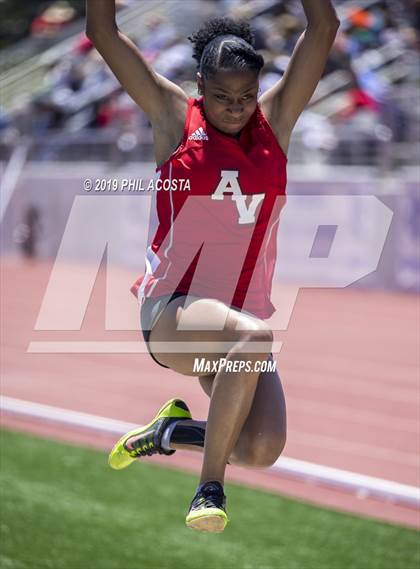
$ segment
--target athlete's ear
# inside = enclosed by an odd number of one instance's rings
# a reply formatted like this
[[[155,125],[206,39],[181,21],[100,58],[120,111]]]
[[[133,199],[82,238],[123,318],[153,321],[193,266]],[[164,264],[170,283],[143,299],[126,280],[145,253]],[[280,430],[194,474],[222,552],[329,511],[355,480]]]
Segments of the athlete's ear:
[[[196,76],[197,80],[197,86],[198,94],[203,96],[204,86],[203,78],[200,72],[197,72]]]

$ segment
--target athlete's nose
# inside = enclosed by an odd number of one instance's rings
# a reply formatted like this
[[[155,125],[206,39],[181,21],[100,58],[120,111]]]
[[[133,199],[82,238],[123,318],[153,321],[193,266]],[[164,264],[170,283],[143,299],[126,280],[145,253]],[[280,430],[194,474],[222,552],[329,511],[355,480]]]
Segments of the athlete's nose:
[[[243,112],[243,107],[240,105],[233,105],[228,109],[229,111],[229,112],[232,116],[232,118],[236,118],[234,119],[240,118]]]

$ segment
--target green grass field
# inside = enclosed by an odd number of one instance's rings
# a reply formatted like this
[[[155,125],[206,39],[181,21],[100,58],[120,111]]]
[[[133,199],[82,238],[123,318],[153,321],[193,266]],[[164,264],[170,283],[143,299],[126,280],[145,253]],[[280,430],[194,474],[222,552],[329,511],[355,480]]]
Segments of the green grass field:
[[[74,569],[211,569],[275,569],[418,569],[420,563],[419,550],[419,533],[411,530],[314,507],[265,492],[252,490],[232,484],[227,484],[228,508],[231,522],[223,534],[200,534],[184,527],[184,517],[197,482],[197,477],[149,464],[136,464],[124,471],[113,471],[108,467],[105,453],[65,445],[3,430],[1,444],[1,568]]]

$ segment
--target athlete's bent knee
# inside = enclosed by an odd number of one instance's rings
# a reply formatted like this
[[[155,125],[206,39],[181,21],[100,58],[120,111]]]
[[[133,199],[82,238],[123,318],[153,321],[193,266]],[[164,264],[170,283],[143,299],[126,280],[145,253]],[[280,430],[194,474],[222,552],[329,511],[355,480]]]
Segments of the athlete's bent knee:
[[[246,464],[248,466],[254,468],[267,468],[273,465],[277,460],[281,454],[285,446],[286,440],[286,436],[279,436],[277,435],[272,437],[268,436],[259,442],[255,442],[249,446],[248,451],[242,459]]]
[[[264,445],[260,448],[255,448],[250,454],[249,461],[250,465],[254,468],[267,468],[272,466],[277,460],[281,454],[281,453],[285,445],[267,446]]]
[[[249,351],[253,353],[269,353],[272,351],[273,337],[273,332],[267,327],[256,329],[255,330],[247,331],[241,334],[241,338],[238,344],[241,350],[245,352]]]

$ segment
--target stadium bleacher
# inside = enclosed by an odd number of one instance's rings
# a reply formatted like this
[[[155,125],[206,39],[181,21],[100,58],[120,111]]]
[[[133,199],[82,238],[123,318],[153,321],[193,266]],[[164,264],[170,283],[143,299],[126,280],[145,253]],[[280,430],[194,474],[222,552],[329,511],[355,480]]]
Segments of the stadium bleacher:
[[[311,102],[309,110],[303,114],[297,126],[291,150],[291,162],[305,160],[306,150],[320,149],[325,160],[335,163],[377,163],[385,143],[401,144],[397,156],[411,164],[420,119],[418,107],[411,104],[413,91],[418,83],[418,20],[415,16],[416,2],[397,0],[336,1],[342,24],[324,75]],[[32,137],[35,146],[34,155],[43,159],[53,156],[63,159],[78,159],[74,141],[79,140],[83,156],[97,158],[98,152],[109,153],[108,145],[116,144],[128,160],[136,147],[140,157],[150,156],[151,132],[147,119],[124,92],[84,34],[84,20],[79,18],[71,24],[74,34],[4,71],[1,81],[3,108],[0,123],[0,142],[4,156],[11,129]],[[255,31],[257,47],[266,59],[266,65],[261,75],[261,87],[263,92],[282,76],[294,45],[304,26],[304,16],[300,2],[291,0],[280,3],[274,0],[205,0],[190,2],[179,0],[143,0],[134,2],[123,0],[117,19],[122,30],[133,39],[154,69],[180,85],[191,95],[195,95],[195,64],[191,57],[191,47],[186,38],[205,18],[223,13],[250,19]],[[50,140],[55,139],[54,151],[46,149],[45,132]],[[361,140],[372,152],[358,152]]]

